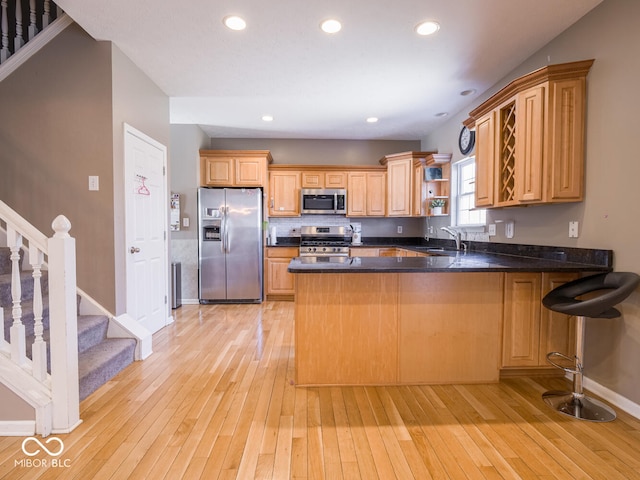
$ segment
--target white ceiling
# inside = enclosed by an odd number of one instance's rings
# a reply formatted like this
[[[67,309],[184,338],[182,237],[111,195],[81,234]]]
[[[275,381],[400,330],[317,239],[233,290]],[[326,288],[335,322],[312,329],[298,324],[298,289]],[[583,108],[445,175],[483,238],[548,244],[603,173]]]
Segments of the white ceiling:
[[[435,117],[438,112],[458,113],[496,82],[603,0],[322,0],[278,0],[271,3],[253,0],[216,1],[194,0],[58,0],[58,4],[95,39],[112,41],[170,97],[171,123],[201,125],[210,137],[243,138],[305,138],[418,140],[447,119]],[[441,30],[431,37],[418,37],[414,32],[415,25],[428,18],[440,22]],[[239,33],[223,27],[222,18],[233,13],[244,17],[249,27]],[[331,36],[320,31],[318,23],[331,16],[342,21],[343,31]],[[461,90],[476,89],[476,96],[461,97]],[[370,116],[380,117],[376,125],[364,122]],[[274,115],[271,123],[261,121],[262,114]]]

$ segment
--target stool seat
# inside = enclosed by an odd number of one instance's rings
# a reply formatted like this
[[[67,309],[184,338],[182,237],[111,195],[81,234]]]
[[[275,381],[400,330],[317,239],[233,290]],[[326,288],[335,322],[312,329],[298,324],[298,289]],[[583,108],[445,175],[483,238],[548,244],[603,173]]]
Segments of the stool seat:
[[[630,272],[611,272],[585,277],[569,282],[554,289],[543,298],[542,303],[548,309],[576,317],[576,355],[572,358],[559,352],[549,352],[546,359],[553,365],[573,375],[573,391],[549,391],[544,393],[542,397],[547,404],[559,412],[577,419],[601,422],[611,421],[616,418],[615,411],[600,401],[586,396],[583,392],[583,366],[585,323],[586,317],[611,319],[621,316],[620,311],[613,307],[625,300],[640,284],[640,276]],[[574,361],[574,368],[564,367],[554,362],[551,358],[560,358],[565,360]],[[595,294],[590,298],[577,300],[577,297],[588,294]]]
[[[631,272],[610,272],[577,279],[562,285],[549,292],[542,300],[543,305],[551,310],[571,315],[583,316],[593,318],[615,318],[621,315],[619,311],[613,307],[628,297],[637,287],[640,282],[640,276]],[[607,291],[595,297],[585,300],[577,300],[576,297],[598,291]]]

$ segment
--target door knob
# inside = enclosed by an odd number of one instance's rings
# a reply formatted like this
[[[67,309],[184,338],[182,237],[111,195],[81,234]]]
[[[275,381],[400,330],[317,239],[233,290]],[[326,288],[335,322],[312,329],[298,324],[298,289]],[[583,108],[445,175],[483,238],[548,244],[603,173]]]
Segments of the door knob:
[[[136,247],[133,247],[133,245],[130,249],[130,253],[132,254],[140,252],[140,248]]]

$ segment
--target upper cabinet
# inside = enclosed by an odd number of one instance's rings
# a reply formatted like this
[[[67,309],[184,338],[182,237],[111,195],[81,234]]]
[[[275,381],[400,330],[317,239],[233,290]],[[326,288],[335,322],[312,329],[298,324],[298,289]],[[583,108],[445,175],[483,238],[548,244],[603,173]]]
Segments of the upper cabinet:
[[[420,216],[431,215],[430,201],[436,198],[441,198],[445,200],[446,209],[448,206],[449,189],[448,182],[449,163],[451,158],[451,154],[437,154],[433,152],[406,152],[386,156],[379,162],[387,166],[387,216]],[[426,167],[435,168],[441,167],[440,178],[435,178],[429,182],[425,182],[425,171]],[[441,164],[446,164],[446,168],[442,169]]]
[[[464,124],[476,130],[476,207],[501,207],[531,204],[583,201],[584,192],[584,134],[586,91],[586,77],[594,60],[586,60],[578,62],[547,66],[515,80],[470,113],[470,117]]]
[[[285,166],[281,169],[275,167],[270,170],[269,175],[268,204],[268,210],[269,216],[276,217],[300,216],[300,204],[301,174],[299,170],[293,169]]]
[[[343,189],[347,188],[347,171],[334,170],[324,171],[317,170],[319,171],[302,171],[301,176],[301,184],[302,188],[318,188],[339,189]]]
[[[386,170],[382,169],[376,169],[371,171],[365,170],[356,170],[348,172],[347,191],[347,216],[357,217],[372,216],[385,216],[386,208]]]
[[[269,151],[255,150],[200,150],[201,166],[201,186],[216,186],[220,187],[235,186],[258,187],[265,186],[267,179],[267,165],[273,161]]]

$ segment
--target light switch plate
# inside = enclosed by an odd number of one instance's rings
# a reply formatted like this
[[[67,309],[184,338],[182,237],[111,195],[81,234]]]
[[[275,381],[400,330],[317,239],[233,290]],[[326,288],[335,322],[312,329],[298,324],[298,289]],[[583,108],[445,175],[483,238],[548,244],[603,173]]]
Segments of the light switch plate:
[[[577,221],[570,221],[569,224],[569,238],[578,238],[579,236],[579,232],[578,234],[579,228],[579,222]]]
[[[98,191],[99,189],[99,176],[89,176],[89,181],[88,186],[90,191]]]
[[[183,221],[183,227],[189,227],[190,223],[190,221],[188,217],[183,217],[182,223]]]

